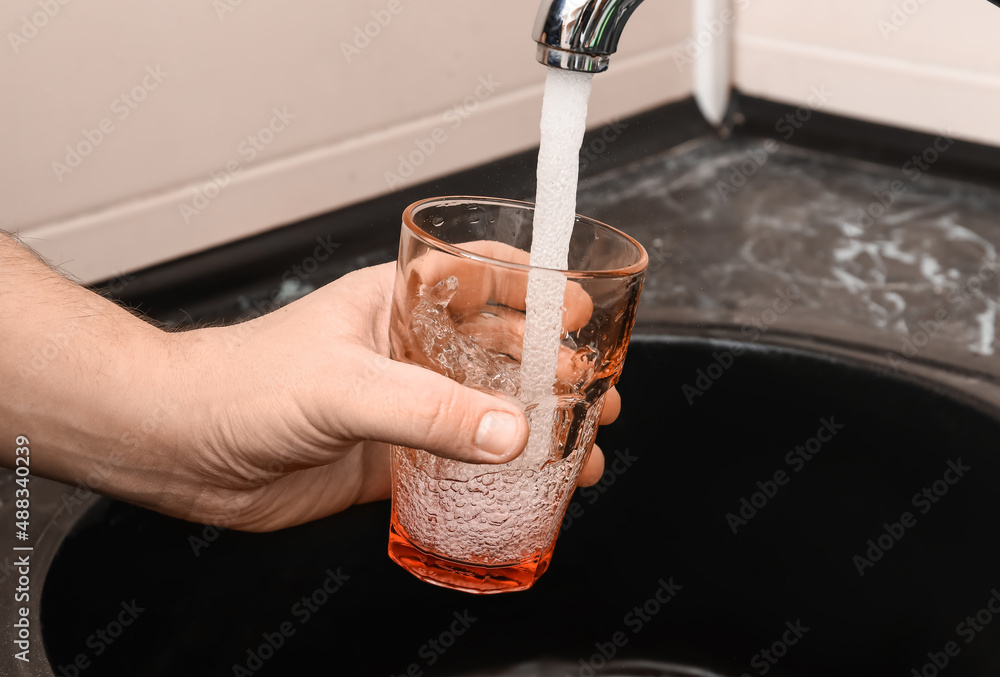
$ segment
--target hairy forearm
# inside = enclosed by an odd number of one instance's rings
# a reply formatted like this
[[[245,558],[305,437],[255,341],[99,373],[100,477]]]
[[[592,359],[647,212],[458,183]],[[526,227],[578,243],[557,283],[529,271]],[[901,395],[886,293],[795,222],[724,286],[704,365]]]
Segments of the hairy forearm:
[[[0,232],[0,459],[2,465],[13,468],[15,439],[19,434],[31,439],[31,472],[96,491],[104,491],[155,507],[172,489],[177,441],[174,434],[181,414],[175,388],[167,388],[176,337],[154,327],[110,301],[66,279],[9,236]]]

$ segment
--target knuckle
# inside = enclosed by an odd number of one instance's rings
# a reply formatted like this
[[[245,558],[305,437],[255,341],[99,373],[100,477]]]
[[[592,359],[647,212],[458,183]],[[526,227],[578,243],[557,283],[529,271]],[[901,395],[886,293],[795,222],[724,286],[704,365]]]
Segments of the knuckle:
[[[458,388],[449,388],[436,392],[430,392],[417,400],[415,412],[417,417],[416,428],[429,445],[443,445],[456,442],[454,420],[460,416],[464,425],[466,415]]]

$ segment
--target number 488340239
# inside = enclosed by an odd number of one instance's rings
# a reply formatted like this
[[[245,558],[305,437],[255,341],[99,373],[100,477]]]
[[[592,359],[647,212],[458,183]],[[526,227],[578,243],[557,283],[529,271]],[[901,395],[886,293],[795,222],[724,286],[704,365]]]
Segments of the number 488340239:
[[[15,492],[15,504],[16,510],[15,517],[18,521],[15,526],[22,531],[27,531],[29,518],[30,494],[28,486],[30,481],[29,473],[30,457],[29,439],[24,436],[18,436],[15,441],[17,445],[15,451],[15,472],[17,476],[15,482],[19,487]]]

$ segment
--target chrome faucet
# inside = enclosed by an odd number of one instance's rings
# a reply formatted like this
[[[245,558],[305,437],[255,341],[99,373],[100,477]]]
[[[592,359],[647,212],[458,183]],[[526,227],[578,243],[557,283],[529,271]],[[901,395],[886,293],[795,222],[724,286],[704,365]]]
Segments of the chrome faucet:
[[[542,64],[559,69],[595,73],[607,70],[611,54],[616,51],[621,33],[628,19],[642,0],[542,0],[536,20],[532,36],[538,44],[537,58]]]

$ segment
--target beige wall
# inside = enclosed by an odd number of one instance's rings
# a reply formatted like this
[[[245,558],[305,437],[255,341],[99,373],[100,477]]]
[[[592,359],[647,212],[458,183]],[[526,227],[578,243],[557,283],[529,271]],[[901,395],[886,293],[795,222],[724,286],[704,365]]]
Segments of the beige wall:
[[[380,0],[269,2],[234,0],[102,0],[7,0],[0,9],[0,80],[4,91],[0,114],[0,228],[20,231],[34,247],[84,280],[97,280],[219,244],[390,191],[386,171],[398,174],[400,154],[427,157],[403,182],[416,183],[536,145],[543,67],[536,63],[530,36],[537,0]],[[685,2],[659,0],[642,4],[631,21],[610,71],[596,78],[590,124],[634,113],[690,94],[690,74],[672,58],[690,31],[690,9]],[[366,26],[376,37],[357,41],[358,50],[344,50]],[[86,148],[94,146],[86,157],[70,156],[65,146]],[[211,173],[225,186],[216,192]],[[212,199],[196,198],[199,189]]]
[[[1000,9],[982,0],[736,0],[742,6],[737,23],[735,47],[735,84],[744,92],[769,99],[806,104],[812,87],[824,87],[831,92],[825,111],[933,133],[950,130],[956,137],[995,145],[1000,143],[1000,126],[997,115],[1000,110]]]

